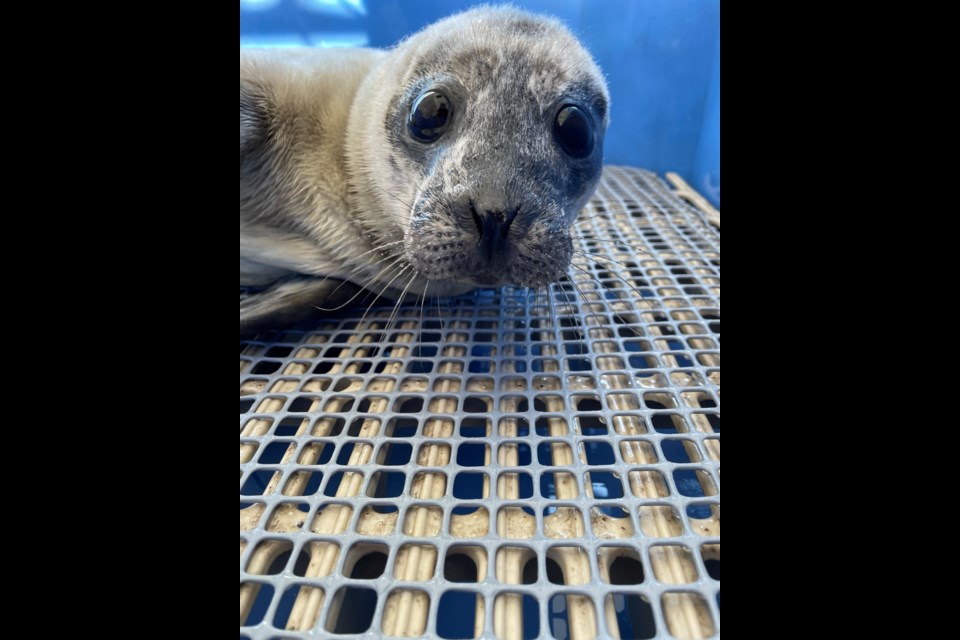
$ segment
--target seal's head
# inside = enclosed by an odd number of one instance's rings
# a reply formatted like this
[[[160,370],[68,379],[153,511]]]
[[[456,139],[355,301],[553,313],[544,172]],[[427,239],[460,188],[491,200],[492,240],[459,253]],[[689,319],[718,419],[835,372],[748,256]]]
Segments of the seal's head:
[[[382,242],[402,237],[406,259],[426,280],[456,282],[476,286],[512,285],[537,286],[559,280],[567,270],[572,254],[570,226],[593,192],[600,177],[604,134],[607,126],[609,97],[601,72],[577,39],[559,21],[506,8],[480,8],[446,18],[403,42],[362,84],[352,108],[348,136],[358,138],[355,145],[348,141],[352,154],[377,149],[377,157],[350,162],[359,190],[365,191],[367,226],[376,228]]]

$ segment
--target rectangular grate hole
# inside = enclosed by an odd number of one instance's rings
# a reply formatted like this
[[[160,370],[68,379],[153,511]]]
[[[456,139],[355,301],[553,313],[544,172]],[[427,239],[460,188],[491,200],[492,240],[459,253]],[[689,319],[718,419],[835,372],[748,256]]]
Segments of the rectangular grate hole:
[[[487,507],[479,506],[470,508],[466,512],[452,513],[450,520],[450,527],[449,531],[450,535],[456,538],[479,538],[488,535],[490,528],[490,513]]]
[[[714,503],[691,503],[686,508],[686,513],[690,521],[692,531],[697,534],[703,536],[720,536],[720,509],[718,504]]]
[[[331,461],[336,444],[332,441],[310,441],[302,447],[296,462],[302,465],[324,465]]]
[[[707,637],[713,634],[715,629],[704,595],[698,593],[686,591],[684,592],[670,592],[663,594],[661,600],[669,633],[675,638],[682,639]]]
[[[650,563],[653,569],[654,577],[659,581],[666,584],[688,584],[696,581],[698,576],[696,566],[691,552],[687,547],[680,545],[656,545],[649,549]]]
[[[445,558],[443,574],[445,579],[451,582],[468,583],[477,583],[484,579],[486,571],[486,551],[481,547],[462,547],[456,546],[449,549]]]
[[[593,507],[590,512],[592,529],[595,536],[601,538],[628,538],[634,535],[634,527],[629,513],[621,507],[612,506],[610,507]]]
[[[290,533],[298,531],[302,528],[307,519],[307,515],[310,507],[308,503],[302,502],[282,502],[275,507],[271,513],[266,527],[267,531],[276,532]]]
[[[410,462],[412,451],[412,445],[405,442],[388,442],[379,448],[377,460],[378,464],[385,466],[394,466],[405,465]]]
[[[717,494],[716,490],[708,473],[702,470],[696,469],[674,469],[673,474],[674,481],[679,494],[689,497],[703,497]]]
[[[574,463],[572,451],[570,444],[557,441],[539,444],[537,448],[538,460],[539,464],[547,466],[569,466]]]
[[[343,504],[334,504],[326,503],[319,506],[315,515],[311,527],[311,531],[322,534],[335,535],[342,533],[349,527],[353,512],[353,507]]]
[[[361,535],[370,536],[381,536],[391,534],[396,528],[399,512],[399,508],[391,504],[376,504],[363,507],[356,524],[356,532]]]
[[[589,598],[576,594],[564,594],[560,593],[549,598],[547,609],[547,618],[551,637],[561,640],[569,640],[573,638],[597,638],[597,622],[595,610]]]
[[[497,514],[497,531],[498,535],[508,538],[527,539],[532,538],[536,530],[536,515],[530,507],[525,507],[508,506],[500,509]]]
[[[241,496],[256,496],[263,495],[271,480],[274,476],[276,472],[269,470],[259,470],[250,474],[247,478],[246,482],[241,486],[240,493]]]
[[[438,551],[435,546],[427,544],[406,544],[401,546],[397,554],[394,567],[394,577],[400,580],[422,582],[432,578],[436,567]]]
[[[316,624],[324,599],[324,591],[319,588],[306,585],[295,585],[286,589],[278,603],[273,622],[273,626],[279,629],[285,629],[301,631],[312,629]]]
[[[494,603],[495,637],[507,640],[518,638],[525,640],[533,640],[540,635],[539,621],[540,623],[538,601],[529,594],[512,593],[508,592],[499,594],[496,598]]]
[[[672,505],[652,505],[650,506],[640,506],[639,511],[640,529],[645,536],[658,538],[681,536],[684,530],[683,523],[678,512]]]
[[[621,547],[603,546],[598,549],[598,564],[600,568],[600,576],[603,582],[614,585],[635,585],[643,583],[645,579],[644,567],[637,549],[630,547]]]
[[[497,549],[495,573],[499,582],[506,584],[535,584],[538,579],[538,569],[536,556],[530,548],[524,547],[505,546]]]
[[[254,626],[260,623],[263,619],[273,597],[274,589],[271,585],[254,582],[248,582],[240,584],[241,598],[241,626]]]
[[[643,470],[645,471],[638,471],[630,472],[629,477],[629,481],[632,494],[637,497],[651,499],[668,497],[670,494],[670,489],[663,475],[658,471]]]
[[[402,495],[404,490],[406,475],[400,472],[385,471],[374,473],[368,485],[366,494],[370,497],[381,498],[393,498]]]
[[[293,547],[292,541],[271,539],[262,541],[256,546],[249,559],[246,572],[255,575],[275,575],[281,573],[285,567],[290,557],[290,553]]]
[[[453,485],[453,497],[462,500],[480,500],[488,497],[490,489],[489,477],[485,473],[477,472],[460,472],[455,477]]]
[[[490,462],[490,446],[482,443],[463,442],[457,448],[457,464],[467,467],[486,467]]]
[[[502,498],[511,499],[527,499],[533,497],[533,483],[530,473],[510,473],[501,473],[497,478],[497,495]]]
[[[660,444],[663,456],[667,461],[677,463],[686,463],[699,462],[701,457],[693,440],[685,439],[663,439]]]
[[[545,534],[549,537],[554,538],[581,537],[584,533],[584,522],[581,512],[573,507],[554,505],[549,505],[542,510]]]
[[[422,636],[427,626],[427,616],[422,614],[413,616],[405,615],[408,611],[423,612],[429,611],[430,602],[429,593],[416,589],[395,589],[388,595],[383,614],[383,630],[386,636],[415,637]]]
[[[440,532],[443,517],[443,513],[440,507],[424,505],[416,505],[407,509],[405,516],[403,528],[403,533],[408,536],[427,537],[436,537]]]
[[[705,544],[701,546],[701,556],[707,572],[710,578],[720,581],[720,544]]]
[[[479,637],[479,631],[478,626],[482,628],[483,612],[483,600],[477,592],[451,590],[446,592],[441,596],[437,612],[436,629],[439,637],[449,639],[470,639]]]
[[[565,499],[571,499],[576,498],[579,494],[579,490],[577,482],[573,474],[564,472],[548,472],[541,475],[540,486],[540,495],[545,498],[557,498],[562,496]]]
[[[349,578],[360,580],[373,580],[383,575],[386,567],[389,549],[385,544],[360,543],[352,546],[348,551],[344,565],[344,572]]]
[[[608,622],[612,616],[616,624],[616,632],[620,638],[649,639],[656,637],[656,624],[651,604],[646,597],[635,593],[614,593],[607,596],[605,605],[608,611]]]
[[[587,473],[585,477],[585,485],[588,489],[587,496],[600,500],[615,499],[622,498],[624,494],[622,482],[616,474],[610,472],[597,471]]]
[[[546,558],[547,578],[550,583],[561,585],[580,585],[590,583],[591,575],[589,557],[586,550],[576,546],[556,546],[549,548]]]
[[[329,632],[339,634],[356,634],[366,632],[370,627],[377,608],[377,593],[372,588],[348,586],[339,589],[335,595],[330,607],[324,629]]]
[[[418,430],[418,422],[416,419],[407,417],[397,417],[389,420],[384,432],[384,436],[394,438],[409,438],[415,436]]]

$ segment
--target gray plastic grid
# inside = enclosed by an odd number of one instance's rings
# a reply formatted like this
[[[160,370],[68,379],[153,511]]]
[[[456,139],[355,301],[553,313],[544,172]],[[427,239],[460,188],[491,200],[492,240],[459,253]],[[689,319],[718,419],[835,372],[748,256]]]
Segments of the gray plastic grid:
[[[719,233],[651,172],[608,166],[597,194],[577,223],[580,247],[567,282],[534,292],[509,287],[462,296],[438,308],[402,307],[385,330],[393,308],[376,306],[360,325],[361,309],[301,330],[265,334],[240,344],[240,570],[241,638],[335,637],[341,633],[371,637],[587,638],[719,638],[719,430]]]

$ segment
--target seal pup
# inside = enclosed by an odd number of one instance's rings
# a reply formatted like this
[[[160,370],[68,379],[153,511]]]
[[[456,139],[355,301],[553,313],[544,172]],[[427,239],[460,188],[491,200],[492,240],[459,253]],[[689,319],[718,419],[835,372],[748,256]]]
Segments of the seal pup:
[[[387,51],[364,49],[240,49],[240,285],[260,289],[240,300],[241,335],[349,304],[363,288],[394,301],[413,295],[455,295],[480,287],[504,285],[539,286],[562,279],[572,258],[571,224],[593,193],[601,174],[603,140],[608,122],[609,93],[600,70],[578,40],[557,20],[504,7],[481,7],[448,17],[413,35]]]

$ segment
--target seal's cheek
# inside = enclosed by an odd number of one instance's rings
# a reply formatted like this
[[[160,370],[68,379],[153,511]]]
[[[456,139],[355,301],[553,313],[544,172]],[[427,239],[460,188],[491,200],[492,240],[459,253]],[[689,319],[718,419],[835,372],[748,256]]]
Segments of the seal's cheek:
[[[419,273],[430,280],[451,280],[467,282],[466,275],[479,268],[476,252],[476,239],[465,224],[463,214],[445,191],[425,190],[424,195],[414,207],[411,221],[404,236],[404,245],[408,260]]]
[[[579,210],[593,194],[599,182],[602,173],[603,141],[601,137],[594,150],[590,156],[581,160],[571,161],[568,168],[564,173],[564,182],[562,186],[566,196],[571,202],[577,202],[580,206],[573,208]]]
[[[522,286],[540,286],[556,282],[564,277],[572,258],[573,246],[568,226],[554,219],[537,221],[526,236],[516,244],[516,254],[509,266],[509,281]]]

